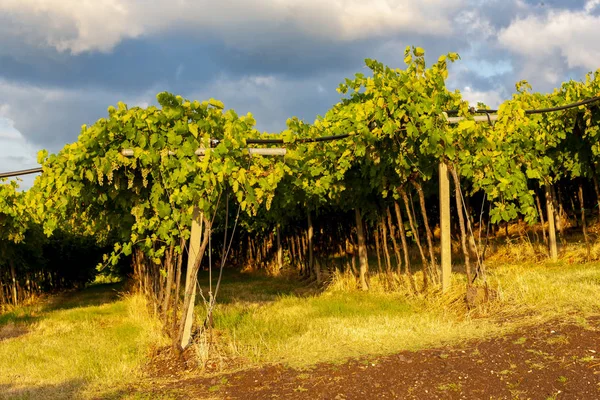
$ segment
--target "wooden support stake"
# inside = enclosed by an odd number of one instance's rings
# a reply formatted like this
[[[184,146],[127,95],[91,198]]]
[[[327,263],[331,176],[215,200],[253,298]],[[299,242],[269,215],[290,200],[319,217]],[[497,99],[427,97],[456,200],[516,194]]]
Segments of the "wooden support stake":
[[[316,276],[314,268],[313,240],[314,233],[310,209],[307,214],[307,235],[306,240],[307,238],[308,254],[308,266],[309,276]]]
[[[281,232],[280,225],[278,224],[276,229],[277,241],[277,257],[279,271],[283,269],[283,250],[281,244]]]
[[[188,259],[186,275],[186,282],[185,287],[186,293],[189,289],[189,285],[196,281],[192,276],[192,273],[198,254],[200,248],[202,231],[201,218],[198,209],[195,208],[192,223],[191,234],[188,249]],[[193,316],[196,292],[196,287],[192,288],[191,302],[187,314],[181,344],[181,348],[184,349],[188,346],[191,340],[191,336],[193,321]]]
[[[361,289],[365,291],[368,290],[368,284],[367,286],[366,276],[368,272],[368,257],[367,252],[365,235],[362,218],[359,208],[355,208],[355,213],[357,232],[358,253],[359,257],[359,274]],[[385,224],[385,221],[382,222]]]
[[[546,185],[545,188],[546,200],[549,237],[550,256],[552,261],[557,261],[558,259],[557,244],[556,239],[555,216],[552,195],[549,185]]]
[[[441,264],[441,271],[442,291],[445,292],[449,289],[451,281],[451,255],[451,232],[450,199],[450,184],[447,165],[444,163],[439,163],[439,186],[440,208]]]

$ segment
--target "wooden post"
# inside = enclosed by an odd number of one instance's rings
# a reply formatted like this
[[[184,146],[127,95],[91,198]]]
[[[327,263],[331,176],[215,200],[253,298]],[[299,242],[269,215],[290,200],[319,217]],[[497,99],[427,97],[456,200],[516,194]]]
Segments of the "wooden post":
[[[587,226],[585,214],[585,205],[583,191],[583,187],[582,178],[580,178],[578,194],[581,210],[581,215],[582,229],[586,246],[587,252],[587,258],[590,262],[591,252],[590,245],[587,230]]]
[[[307,235],[308,257],[308,267],[310,277],[315,275],[314,267],[313,244],[313,237],[314,233],[310,209],[307,214]]]
[[[556,234],[555,222],[554,217],[554,209],[552,195],[550,188],[547,183],[545,187],[546,200],[549,237],[550,256],[552,261],[557,261],[558,259],[557,249]]]
[[[440,222],[441,252],[441,271],[442,291],[445,292],[449,289],[451,281],[451,255],[451,237],[450,202],[450,184],[447,165],[444,163],[439,163],[439,187],[440,209]]]
[[[188,249],[188,259],[186,275],[186,282],[185,287],[186,293],[189,289],[189,285],[195,280],[192,277],[192,273],[196,259],[197,259],[201,241],[202,230],[201,219],[198,209],[195,209],[193,217],[191,233]],[[181,348],[184,349],[188,346],[191,340],[191,336],[193,321],[193,316],[196,291],[195,286],[192,290],[191,301],[190,306],[187,312],[181,343]]]
[[[367,291],[368,287],[366,279],[366,275],[368,271],[368,260],[364,230],[361,213],[359,209],[355,207],[355,212],[357,232],[358,246],[359,262],[360,266],[359,269],[359,273],[361,289]],[[385,224],[385,221],[382,222]]]
[[[276,235],[277,233],[277,255],[278,267],[280,270],[283,269],[283,252],[281,244],[281,232],[279,224],[278,223],[276,230],[277,230]]]
[[[9,262],[11,274],[12,284],[12,300],[14,305],[17,306],[18,304],[18,297],[17,282],[14,264],[14,261],[12,257],[9,257]]]

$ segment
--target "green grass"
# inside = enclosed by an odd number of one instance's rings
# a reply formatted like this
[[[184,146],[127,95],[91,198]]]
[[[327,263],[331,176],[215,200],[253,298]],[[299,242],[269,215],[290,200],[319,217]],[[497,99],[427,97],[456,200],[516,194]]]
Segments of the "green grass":
[[[320,362],[342,362],[350,357],[373,356],[450,344],[459,344],[467,340],[503,334],[525,324],[534,324],[554,319],[584,323],[586,317],[600,314],[600,263],[576,264],[501,264],[489,270],[489,283],[497,294],[496,301],[468,311],[464,304],[464,277],[458,273],[453,276],[453,289],[443,297],[433,291],[419,296],[411,296],[401,287],[391,292],[385,289],[385,277],[372,275],[370,279],[371,291],[358,290],[355,278],[348,275],[337,275],[325,290],[292,277],[272,277],[262,274],[226,273],[219,296],[220,302],[215,315],[219,353],[245,361],[245,366],[274,362],[305,368]],[[126,395],[127,389],[139,383],[141,367],[147,359],[149,348],[166,343],[155,320],[147,314],[144,301],[138,296],[118,297],[119,284],[92,286],[86,289],[15,309],[0,315],[0,399],[8,398],[23,399],[120,398]],[[198,305],[198,316],[202,319],[202,306]],[[141,398],[132,392],[129,398]]]
[[[575,320],[600,313],[600,263],[540,265],[534,264],[506,265],[492,268],[489,279],[490,285],[498,292],[498,298],[492,303],[470,311],[463,306],[464,280],[459,274],[454,277],[454,289],[447,295],[441,297],[432,292],[427,296],[410,297],[402,290],[392,293],[384,291],[381,277],[371,276],[371,292],[358,291],[354,278],[339,275],[335,282],[324,292],[302,290],[294,279],[241,276],[228,277],[221,293],[221,304],[216,311],[215,326],[222,333],[220,348],[230,356],[240,357],[254,363],[282,362],[295,367],[306,367],[319,362],[339,362],[351,357],[385,354],[455,343],[502,334],[525,324],[533,324],[557,318]],[[198,313],[202,317],[202,308],[198,307]]]
[[[58,399],[85,398],[103,395],[122,387],[139,376],[139,367],[147,359],[149,346],[164,343],[157,324],[147,313],[143,299],[137,296],[116,297],[116,285],[96,285],[83,291],[55,298],[37,305],[17,309],[0,317],[0,330],[20,327],[21,335],[0,341],[0,398],[30,399],[47,398]]]

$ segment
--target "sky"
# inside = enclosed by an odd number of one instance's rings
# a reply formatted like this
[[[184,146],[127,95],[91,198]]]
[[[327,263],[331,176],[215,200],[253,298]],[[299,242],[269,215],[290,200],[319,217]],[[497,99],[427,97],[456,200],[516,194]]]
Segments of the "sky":
[[[536,91],[547,92],[569,79],[582,80],[587,72],[600,69],[600,0],[254,0],[0,0],[0,172],[36,167],[36,152],[43,148],[56,153],[64,144],[76,141],[81,127],[107,115],[107,107],[121,101],[133,107],[156,104],[155,95],[166,90],[193,100],[217,98],[240,114],[253,113],[261,131],[277,132],[285,129],[285,121],[294,115],[311,123],[339,100],[337,85],[358,72],[365,72],[364,58],[374,58],[393,67],[403,67],[403,52],[407,45],[424,47],[429,64],[445,53],[458,52],[462,59],[451,66],[448,87],[459,90],[473,105],[480,101],[494,107],[512,95],[516,82],[527,79]],[[23,181],[25,187],[31,184],[32,176]]]

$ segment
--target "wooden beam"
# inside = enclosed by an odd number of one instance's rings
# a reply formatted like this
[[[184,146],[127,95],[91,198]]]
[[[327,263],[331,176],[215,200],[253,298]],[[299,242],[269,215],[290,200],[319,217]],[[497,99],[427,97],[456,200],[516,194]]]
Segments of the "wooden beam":
[[[283,156],[287,154],[287,149],[283,148],[248,148],[249,153],[252,155],[278,156]],[[121,154],[126,157],[134,157],[134,149],[122,149]],[[204,156],[206,149],[204,148],[200,148],[195,151],[196,155],[200,157]],[[173,155],[176,153],[172,151],[169,151],[168,154]]]
[[[277,156],[282,156],[286,155],[287,151],[287,149],[283,148],[248,148],[249,153],[255,155]]]
[[[475,122],[484,122],[497,121],[498,117],[498,115],[494,114],[489,114],[489,120],[487,115],[479,116],[474,116],[474,118],[473,118]],[[464,117],[448,117],[446,113],[443,113],[443,114],[448,122],[448,123],[452,124],[456,124],[465,119]]]

